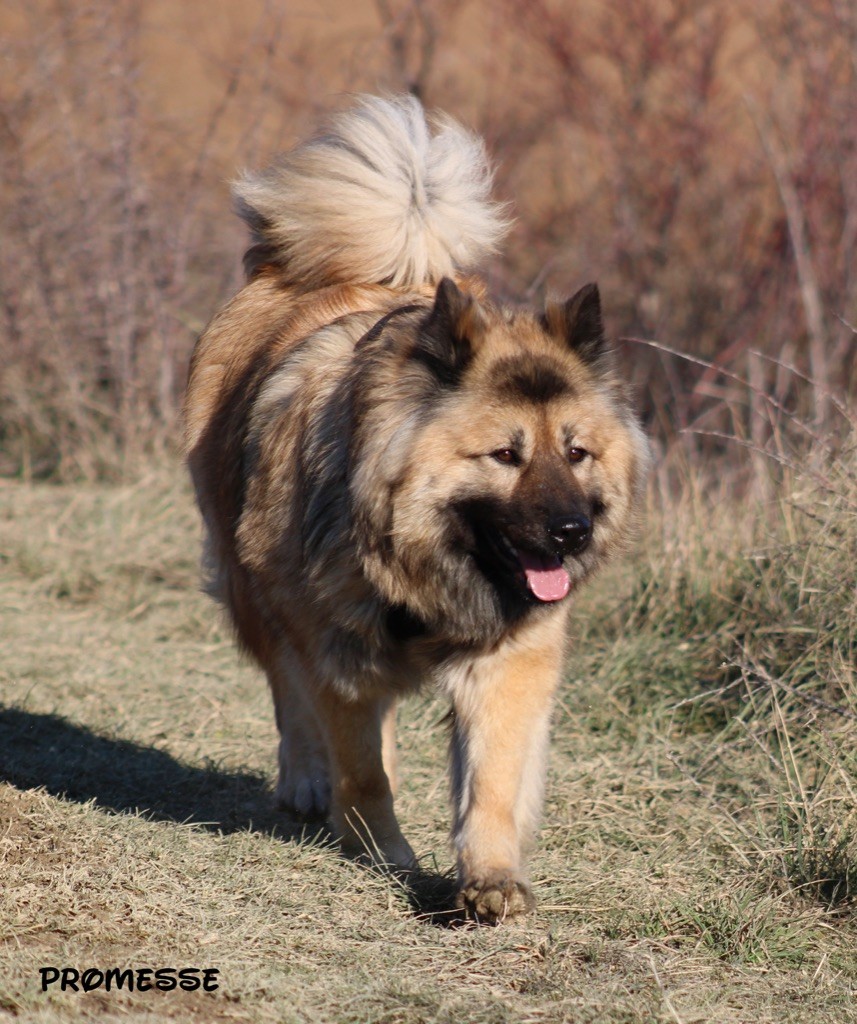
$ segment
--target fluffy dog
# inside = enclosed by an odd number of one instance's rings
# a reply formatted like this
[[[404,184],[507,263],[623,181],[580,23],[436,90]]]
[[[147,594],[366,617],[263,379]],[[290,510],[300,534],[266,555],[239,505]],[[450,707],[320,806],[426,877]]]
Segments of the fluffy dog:
[[[507,227],[502,209],[490,199],[491,174],[481,141],[447,118],[429,123],[415,98],[365,98],[265,173],[245,176],[235,187],[238,209],[254,234],[245,262],[249,282],[208,326],[193,354],[185,411],[188,459],[207,532],[210,591],[226,606],[240,642],[268,674],[280,734],[278,800],[301,814],[328,814],[344,850],[407,870],[416,863],[395,816],[395,701],[424,683],[433,682],[452,702],[451,782],[460,908],[477,920],[495,922],[532,906],[525,856],[540,811],[551,709],[563,662],[570,594],[623,542],[640,504],[648,450],[604,339],[598,290],[593,284],[539,311],[494,304],[471,270],[496,247]]]

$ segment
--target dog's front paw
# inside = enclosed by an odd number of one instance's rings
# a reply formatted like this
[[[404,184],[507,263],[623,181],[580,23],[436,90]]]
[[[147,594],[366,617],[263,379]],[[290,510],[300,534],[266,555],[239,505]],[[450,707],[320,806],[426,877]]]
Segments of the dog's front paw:
[[[528,884],[507,874],[493,873],[482,878],[472,878],[465,882],[458,894],[456,902],[456,908],[464,912],[468,918],[481,923],[496,924],[504,920],[530,911],[536,904]]]

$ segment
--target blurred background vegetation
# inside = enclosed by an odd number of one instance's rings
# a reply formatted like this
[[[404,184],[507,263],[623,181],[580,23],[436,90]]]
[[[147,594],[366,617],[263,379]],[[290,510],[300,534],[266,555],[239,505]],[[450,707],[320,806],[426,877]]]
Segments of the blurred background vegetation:
[[[511,300],[539,301],[546,291],[563,294],[594,278],[602,287],[610,329],[619,346],[662,455],[682,430],[681,457],[708,459],[725,448],[721,433],[786,460],[781,417],[799,418],[802,435],[826,441],[846,427],[831,396],[852,394],[857,383],[854,327],[857,314],[857,10],[852,0],[762,0],[749,6],[736,0],[324,0],[290,3],[269,0],[6,0],[0,17],[0,474],[28,479],[116,479],[176,446],[180,400],[192,343],[216,307],[240,286],[243,231],[229,211],[227,180],[293,144],[353,92],[410,89],[484,135],[497,165],[497,194],[513,202],[518,221],[506,252],[488,271],[493,290]],[[734,470],[741,481],[755,466],[751,458]]]

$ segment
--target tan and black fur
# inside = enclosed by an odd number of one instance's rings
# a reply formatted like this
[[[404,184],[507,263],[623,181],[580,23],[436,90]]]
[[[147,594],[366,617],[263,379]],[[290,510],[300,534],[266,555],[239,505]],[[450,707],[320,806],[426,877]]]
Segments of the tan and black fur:
[[[562,669],[570,594],[625,540],[639,506],[647,449],[604,340],[598,291],[592,285],[540,312],[495,305],[469,271],[494,246],[507,225],[489,195],[490,174],[480,142],[448,119],[429,127],[419,104],[411,98],[365,99],[274,168],[237,185],[239,210],[254,230],[246,287],[214,318],[194,351],[186,403],[187,454],[206,528],[211,591],[227,608],[241,643],[267,672],[281,737],[278,800],[302,814],[327,813],[345,850],[405,869],[415,860],[394,816],[396,699],[431,682],[452,702],[453,839],[457,856],[461,907],[474,918],[492,922],[525,910],[531,902],[525,855],[539,815],[552,702]]]

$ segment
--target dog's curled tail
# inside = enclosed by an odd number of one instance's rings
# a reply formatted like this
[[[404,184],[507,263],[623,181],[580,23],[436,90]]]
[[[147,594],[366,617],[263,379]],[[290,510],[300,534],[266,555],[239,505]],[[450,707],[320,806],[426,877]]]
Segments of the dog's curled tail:
[[[244,257],[248,276],[267,263],[277,266],[285,282],[306,291],[336,283],[368,284],[381,283],[396,287],[419,287],[473,268],[494,249],[509,225],[501,205],[491,200],[492,172],[481,140],[450,119],[438,118],[430,128],[419,100],[408,95],[390,98],[362,97],[354,108],[339,115],[323,133],[294,150],[265,172],[246,174],[232,186],[238,212],[251,228],[254,244]]]

